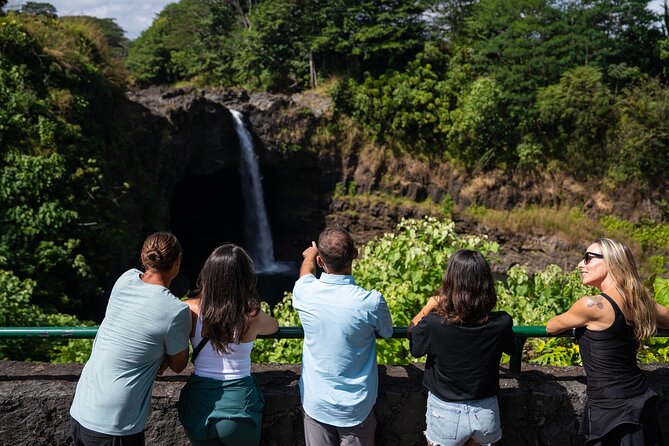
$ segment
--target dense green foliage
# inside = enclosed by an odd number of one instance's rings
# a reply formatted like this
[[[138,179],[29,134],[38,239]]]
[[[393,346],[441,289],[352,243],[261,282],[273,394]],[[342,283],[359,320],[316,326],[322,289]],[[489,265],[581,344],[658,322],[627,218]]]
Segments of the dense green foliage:
[[[666,34],[655,26],[659,17],[645,8],[646,1],[575,2],[482,0],[462,9],[465,18],[458,34],[447,41],[424,41],[423,50],[408,65],[392,67],[383,75],[367,74],[361,79],[349,79],[334,92],[338,111],[355,116],[376,140],[412,153],[440,154],[469,168],[508,166],[531,171],[548,166],[607,180],[610,185],[634,183],[651,187],[668,183],[666,129],[667,121],[663,63],[658,54],[666,45]]]
[[[666,183],[668,179],[667,157],[661,154],[667,150],[667,89],[653,78],[612,82],[604,73],[602,68],[592,65],[576,67],[563,72],[557,81],[533,92],[529,105],[519,97],[511,97],[503,79],[484,74],[478,75],[471,62],[459,53],[447,60],[430,46],[403,70],[389,72],[378,77],[367,75],[361,83],[350,79],[335,90],[335,98],[340,111],[351,114],[365,126],[373,138],[406,151],[439,154],[468,168],[475,167],[509,165],[525,170],[553,165],[572,172],[605,179],[612,185],[627,183],[652,186]]]
[[[358,1],[268,0],[256,2],[239,2],[232,0],[181,0],[166,7],[148,30],[144,31],[131,46],[127,62],[134,79],[141,85],[193,81],[200,84],[231,85],[241,83],[253,88],[276,90],[299,89],[314,85],[318,79],[337,74],[358,75],[366,71],[381,73],[388,67],[406,64],[414,51],[421,46],[424,35],[424,25],[420,19],[424,9],[419,1],[393,0]]]
[[[237,44],[228,38],[230,31],[236,26],[232,16],[232,12],[226,1],[183,0],[177,3],[170,3],[159,15],[149,29],[145,31],[131,44],[126,63],[136,82],[141,85],[169,83],[184,79],[201,78],[203,83],[214,82],[232,83],[233,72],[231,68],[233,52]]]
[[[455,224],[449,220],[442,222],[432,218],[421,220],[405,220],[399,224],[395,233],[388,234],[367,244],[362,251],[361,259],[355,263],[354,270],[356,281],[360,286],[377,289],[382,292],[388,303],[394,326],[408,326],[413,317],[440,286],[448,256],[459,249],[471,249],[481,251],[486,257],[495,254],[500,247],[495,243],[488,241],[485,236],[461,236],[455,233]],[[409,360],[408,341],[383,341],[378,343],[378,360],[385,363],[403,362]]]
[[[110,270],[126,250],[117,248],[135,242],[137,228],[122,223],[128,219],[126,204],[118,200],[131,188],[124,173],[132,173],[133,166],[125,164],[133,147],[124,137],[131,138],[129,115],[125,109],[124,87],[126,74],[120,59],[124,42],[122,32],[113,22],[82,17],[59,19],[43,14],[10,14],[0,18],[0,169],[0,269],[4,277],[0,291],[0,317],[5,325],[74,325],[81,322],[63,313],[89,314],[103,298],[103,287],[108,286]],[[15,341],[1,344],[0,355],[20,359],[49,360],[84,359],[88,341],[74,341],[55,348],[37,347],[32,343]]]
[[[620,231],[629,235],[632,239],[638,243],[644,254],[645,259],[649,266],[652,274],[661,274],[666,273],[669,262],[669,224],[656,222],[650,219],[642,219],[638,222],[634,223],[611,216],[604,216],[600,221],[608,231]]]

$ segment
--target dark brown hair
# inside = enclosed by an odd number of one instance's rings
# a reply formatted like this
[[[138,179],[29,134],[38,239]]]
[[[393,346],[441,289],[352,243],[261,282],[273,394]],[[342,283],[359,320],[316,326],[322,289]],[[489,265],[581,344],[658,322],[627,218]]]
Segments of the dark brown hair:
[[[242,337],[248,328],[250,317],[258,312],[260,308],[260,300],[256,287],[257,280],[252,261],[246,252],[240,247],[233,244],[225,244],[216,248],[205,262],[197,280],[197,286],[201,289],[200,312],[204,331],[216,351],[224,353],[229,353],[228,347],[230,343],[239,343]]]
[[[148,236],[144,241],[140,257],[140,260],[145,270],[153,270],[162,272],[169,271],[182,254],[182,249],[176,237],[171,232],[157,232]]]
[[[490,313],[497,303],[497,297],[494,285],[494,281],[490,267],[485,259],[479,252],[470,250],[458,250],[449,258],[448,263],[439,292],[441,296],[439,304],[434,311],[451,323],[483,323],[488,320]]]
[[[337,226],[327,226],[319,236],[317,245],[318,253],[328,268],[334,272],[340,272],[349,267],[356,255],[356,252],[353,240],[348,232],[343,227]]]

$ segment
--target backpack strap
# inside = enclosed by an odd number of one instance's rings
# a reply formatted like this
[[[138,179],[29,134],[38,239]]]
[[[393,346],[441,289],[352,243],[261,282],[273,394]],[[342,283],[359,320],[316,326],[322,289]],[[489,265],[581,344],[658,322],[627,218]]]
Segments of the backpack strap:
[[[196,347],[193,350],[191,356],[191,361],[193,364],[200,352],[209,340],[208,337],[203,337]]]

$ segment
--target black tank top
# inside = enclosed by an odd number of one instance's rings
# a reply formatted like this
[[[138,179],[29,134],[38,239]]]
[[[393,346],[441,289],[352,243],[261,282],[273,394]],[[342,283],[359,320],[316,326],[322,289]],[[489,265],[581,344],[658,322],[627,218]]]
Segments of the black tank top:
[[[614,322],[606,330],[594,331],[584,328],[579,329],[576,334],[587,378],[587,393],[589,398],[627,398],[637,396],[647,391],[648,385],[637,364],[636,357],[638,345],[634,335],[633,326],[627,322],[622,312],[614,300],[604,293],[600,293],[611,305],[615,314]]]

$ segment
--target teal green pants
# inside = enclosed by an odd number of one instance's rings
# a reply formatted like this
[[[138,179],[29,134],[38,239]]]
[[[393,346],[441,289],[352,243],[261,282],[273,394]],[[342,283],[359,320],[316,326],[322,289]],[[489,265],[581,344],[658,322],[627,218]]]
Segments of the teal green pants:
[[[235,380],[224,381],[192,375],[181,392],[178,407],[179,418],[192,444],[196,446],[240,446],[244,445],[257,446],[260,441],[264,400],[262,393],[258,390],[254,378],[251,376]]]

